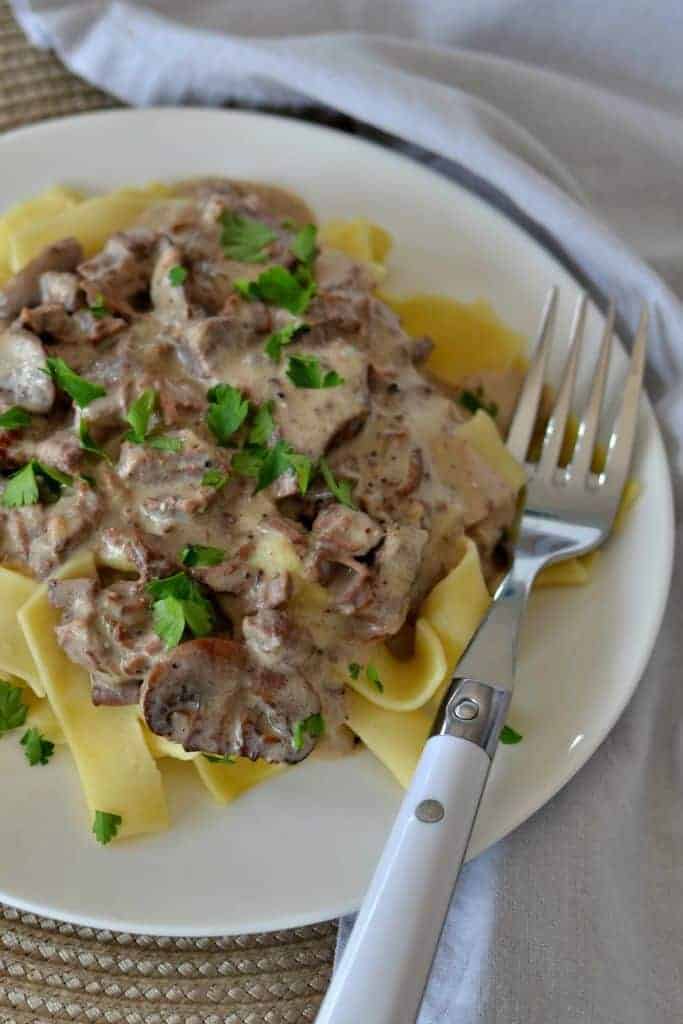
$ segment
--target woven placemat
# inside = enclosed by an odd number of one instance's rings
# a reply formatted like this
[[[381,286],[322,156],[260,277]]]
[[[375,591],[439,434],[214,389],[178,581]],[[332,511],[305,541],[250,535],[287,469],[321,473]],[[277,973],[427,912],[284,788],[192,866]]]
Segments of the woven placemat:
[[[280,932],[215,939],[166,938],[97,931],[23,913],[0,903],[0,1024],[79,1021],[131,1024],[301,1024],[314,1021],[331,972],[336,934],[335,922]],[[0,131],[44,119],[119,105],[116,100],[68,72],[55,56],[30,46],[14,19],[7,2],[0,0]]]

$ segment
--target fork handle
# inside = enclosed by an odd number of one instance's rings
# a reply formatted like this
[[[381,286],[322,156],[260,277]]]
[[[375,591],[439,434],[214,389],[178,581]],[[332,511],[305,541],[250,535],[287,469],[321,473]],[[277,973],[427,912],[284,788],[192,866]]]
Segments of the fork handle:
[[[434,735],[426,745],[361,908],[346,949],[318,1015],[316,1024],[411,1024],[415,1022],[452,893],[459,874],[491,763],[489,754],[478,743],[454,735]]]

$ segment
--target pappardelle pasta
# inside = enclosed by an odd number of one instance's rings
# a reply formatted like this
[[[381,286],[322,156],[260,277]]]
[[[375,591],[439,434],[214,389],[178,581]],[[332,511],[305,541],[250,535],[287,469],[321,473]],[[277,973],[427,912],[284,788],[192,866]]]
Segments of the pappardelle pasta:
[[[392,297],[385,264],[392,245],[386,230],[362,220],[332,221],[319,229],[303,201],[274,187],[213,179],[115,192],[92,198],[58,187],[8,212],[0,223],[0,557],[0,734],[17,728],[30,765],[47,765],[56,744],[67,743],[78,769],[95,836],[100,842],[164,829],[169,824],[159,759],[185,760],[216,800],[223,803],[318,751],[347,755],[361,742],[407,785],[454,665],[485,612],[493,585],[504,569],[523,473],[502,442],[524,372],[525,340],[503,325],[484,302],[467,305],[439,296]],[[593,560],[586,558],[551,568],[541,584],[586,582]]]

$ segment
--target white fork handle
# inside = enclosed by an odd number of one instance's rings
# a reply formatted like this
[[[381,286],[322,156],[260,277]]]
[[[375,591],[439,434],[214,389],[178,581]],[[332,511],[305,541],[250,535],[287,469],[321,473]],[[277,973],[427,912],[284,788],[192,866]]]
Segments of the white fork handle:
[[[315,1022],[323,1024],[411,1024],[415,1022],[452,893],[459,874],[491,763],[488,754],[474,742],[449,735],[436,735],[428,741],[362,905],[346,949]]]

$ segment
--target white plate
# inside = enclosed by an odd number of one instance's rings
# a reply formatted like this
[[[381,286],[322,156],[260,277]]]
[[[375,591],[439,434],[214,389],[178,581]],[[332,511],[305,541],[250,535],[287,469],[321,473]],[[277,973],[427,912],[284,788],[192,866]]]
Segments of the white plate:
[[[397,784],[368,753],[332,763],[310,761],[251,792],[228,808],[218,808],[192,777],[168,767],[172,827],[167,834],[100,848],[91,838],[74,769],[66,751],[59,751],[48,767],[29,770],[13,735],[0,740],[0,899],[20,907],[74,922],[139,932],[210,935],[275,929],[331,918],[358,906],[402,794]],[[102,190],[148,180],[214,174],[273,181],[298,191],[322,218],[364,215],[389,229],[394,237],[391,288],[437,291],[465,300],[486,297],[506,322],[531,337],[548,287],[555,282],[561,287],[560,330],[566,332],[578,286],[537,243],[478,198],[411,161],[352,137],[295,121],[239,112],[167,110],[103,113],[43,124],[0,138],[0,194],[7,205],[58,182]],[[473,856],[520,824],[572,777],[608,733],[631,696],[650,654],[664,609],[671,570],[673,526],[669,474],[659,433],[648,405],[642,408],[635,472],[645,489],[624,530],[602,555],[594,581],[587,588],[540,592],[531,600],[511,720],[524,735],[523,744],[499,750],[470,847]],[[601,319],[591,313],[588,336],[594,347]],[[614,361],[623,369],[623,352]]]

